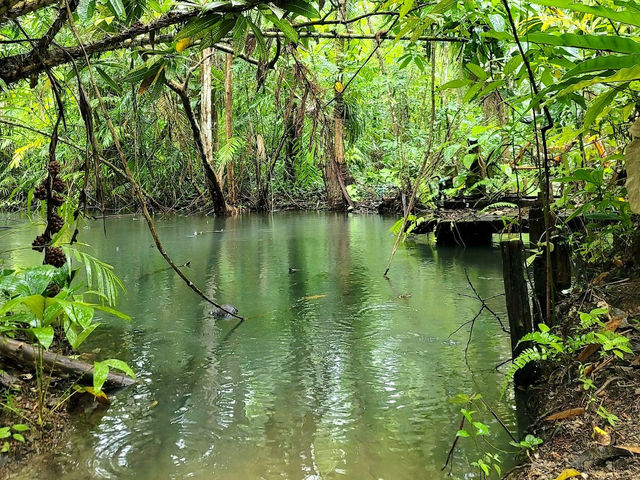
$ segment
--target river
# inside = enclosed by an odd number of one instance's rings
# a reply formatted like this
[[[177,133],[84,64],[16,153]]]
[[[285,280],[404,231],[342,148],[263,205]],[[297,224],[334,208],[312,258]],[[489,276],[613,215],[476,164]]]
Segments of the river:
[[[438,248],[426,241],[408,242],[397,251],[388,279],[381,276],[393,243],[392,218],[370,215],[295,213],[272,215],[246,215],[225,219],[173,216],[157,218],[157,228],[167,250],[178,264],[191,263],[184,271],[213,298],[236,305],[246,322],[217,320],[208,314],[211,307],[190,291],[166,265],[155,249],[142,216],[124,216],[91,223],[80,231],[79,240],[92,246],[86,251],[113,265],[126,287],[118,308],[134,318],[130,323],[114,318],[103,318],[104,323],[81,348],[88,351],[100,346],[100,358],[116,357],[127,361],[138,374],[139,384],[117,394],[106,413],[78,416],[65,444],[30,467],[17,478],[60,479],[337,479],[451,479],[441,470],[458,427],[461,406],[449,400],[459,394],[480,391],[510,427],[516,429],[512,398],[498,399],[502,375],[493,367],[510,356],[509,340],[491,315],[483,313],[476,322],[465,362],[468,327],[449,337],[461,323],[473,318],[480,306],[468,285],[465,270],[482,297],[503,293],[499,248]],[[39,263],[42,256],[26,248],[39,228],[10,216],[0,221],[15,228],[0,231],[0,255],[6,266]],[[455,456],[453,475],[462,479],[478,455],[470,439],[463,439]],[[508,440],[494,421],[484,415],[494,434],[490,442],[508,450]],[[497,313],[506,319],[503,296],[490,300]]]

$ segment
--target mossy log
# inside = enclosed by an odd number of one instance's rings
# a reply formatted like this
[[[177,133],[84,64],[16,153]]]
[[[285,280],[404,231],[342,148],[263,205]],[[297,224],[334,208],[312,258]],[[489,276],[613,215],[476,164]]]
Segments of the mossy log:
[[[56,375],[71,379],[76,382],[91,385],[93,381],[93,366],[83,361],[70,358],[60,354],[44,350],[42,354],[42,363],[46,372],[52,372]],[[30,369],[34,369],[39,355],[38,349],[28,343],[0,336],[0,358],[8,359],[20,366]],[[135,380],[121,373],[110,372],[104,384],[103,390],[111,390],[130,386],[135,383]]]

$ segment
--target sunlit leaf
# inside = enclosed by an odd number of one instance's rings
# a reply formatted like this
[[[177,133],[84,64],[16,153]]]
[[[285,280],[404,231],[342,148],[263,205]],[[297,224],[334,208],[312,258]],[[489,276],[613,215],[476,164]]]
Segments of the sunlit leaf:
[[[103,386],[105,382],[108,377],[109,371],[109,367],[106,363],[102,362],[94,362],[93,369],[93,387],[96,392],[101,391]]]
[[[40,344],[46,349],[50,347],[53,341],[54,335],[54,329],[50,325],[46,327],[30,328],[29,331],[32,335],[33,334]]]

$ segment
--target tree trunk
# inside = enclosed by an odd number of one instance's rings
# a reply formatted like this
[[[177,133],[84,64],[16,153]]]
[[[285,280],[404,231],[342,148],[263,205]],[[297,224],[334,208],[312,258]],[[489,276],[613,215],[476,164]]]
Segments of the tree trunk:
[[[328,204],[330,209],[344,209],[347,204],[353,205],[350,197],[346,189],[345,179],[350,177],[347,166],[345,162],[344,147],[344,104],[342,94],[343,68],[345,41],[344,39],[338,39],[335,46],[336,58],[338,65],[339,71],[335,86],[335,92],[337,96],[334,107],[333,118],[333,129],[332,150],[331,159],[328,160],[325,171],[325,181],[327,190]],[[346,0],[339,0],[338,7],[338,20],[345,23],[346,17]]]
[[[212,113],[212,92],[211,77],[212,59],[213,49],[207,48],[202,51],[201,80],[201,86],[200,101],[201,105],[200,114],[200,125],[202,142],[206,160],[211,169],[215,171],[215,164],[213,156],[213,136]]]
[[[227,143],[233,137],[233,96],[232,69],[233,55],[228,53],[226,56],[225,77],[225,125],[226,137]],[[230,158],[227,164],[228,196],[230,204],[234,204],[237,203],[237,186],[235,181],[234,164],[234,158]]]
[[[68,377],[75,381],[89,384],[93,384],[93,366],[82,361],[71,359],[65,356],[49,351],[43,351],[42,356],[43,366],[47,372],[52,372],[60,376]],[[24,342],[19,341],[2,336],[0,336],[0,356],[9,359],[21,366],[33,369],[38,361],[39,357],[39,352],[37,348]],[[115,389],[129,386],[135,384],[135,380],[123,374],[110,372],[104,384],[104,389]]]
[[[287,137],[285,145],[285,181],[292,185],[295,183],[295,158],[297,138],[296,136],[295,117],[293,113],[285,119],[285,134]]]
[[[230,211],[226,203],[223,192],[215,172],[211,165],[208,162],[202,140],[201,132],[193,111],[187,94],[184,85],[180,85],[174,82],[168,82],[169,87],[178,95],[183,105],[184,110],[190,125],[198,153],[202,161],[205,176],[207,184],[213,204],[214,212],[218,215],[228,215]]]

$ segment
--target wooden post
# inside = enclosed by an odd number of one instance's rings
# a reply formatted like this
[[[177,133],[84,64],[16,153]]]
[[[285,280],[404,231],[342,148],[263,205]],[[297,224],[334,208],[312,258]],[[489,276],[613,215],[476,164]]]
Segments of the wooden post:
[[[525,345],[518,343],[524,335],[533,331],[533,327],[528,290],[524,273],[524,247],[522,242],[518,239],[500,241],[503,264],[503,273],[507,310],[510,328],[512,357],[516,358],[524,349]],[[516,387],[531,384],[534,378],[533,369],[535,368],[532,364],[530,367],[517,371],[514,380]]]
[[[533,306],[534,316],[536,323],[543,323],[547,324],[551,321],[546,318],[546,301],[547,297],[546,292],[546,285],[547,281],[546,272],[546,256],[543,249],[543,253],[537,256],[533,262],[534,301]],[[538,248],[541,241],[544,245],[545,233],[544,211],[540,203],[530,208],[529,217],[530,244],[531,248]]]
[[[552,241],[554,245],[554,249],[551,256],[553,283],[553,292],[557,295],[563,290],[569,289],[571,286],[571,265],[570,250],[568,244],[557,235]]]
[[[551,307],[548,311],[554,312],[553,306],[558,293],[571,287],[571,270],[570,251],[566,242],[555,232],[551,239],[553,249],[550,256],[552,275],[552,284],[550,289],[551,299]],[[533,263],[533,274],[535,295],[534,308],[534,317],[537,323],[544,323],[550,326],[553,322],[553,318],[547,320],[546,313],[547,309],[546,305],[547,299],[546,291],[547,277],[547,259],[542,245],[543,253],[536,258]],[[542,206],[536,205],[529,210],[530,244],[532,248],[537,248],[540,241],[544,246],[545,236],[544,214]]]

